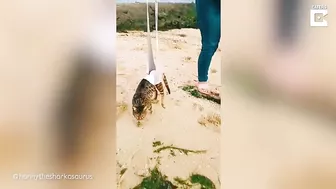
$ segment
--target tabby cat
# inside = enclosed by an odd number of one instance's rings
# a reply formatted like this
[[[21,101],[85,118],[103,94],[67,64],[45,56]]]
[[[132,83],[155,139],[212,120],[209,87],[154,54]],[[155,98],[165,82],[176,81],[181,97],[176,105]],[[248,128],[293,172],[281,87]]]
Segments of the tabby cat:
[[[147,80],[146,79],[142,79],[137,88],[132,100],[132,104],[133,116],[139,121],[143,120],[146,117],[147,113],[147,109],[151,114],[152,112],[152,106],[153,102],[154,104],[158,103],[157,96],[158,98],[158,92],[160,93],[161,97],[161,105],[164,109],[165,108],[164,101],[164,90],[163,83],[161,82],[155,85],[154,85]],[[170,93],[170,89],[165,74],[163,74],[163,81],[167,89],[169,95]]]

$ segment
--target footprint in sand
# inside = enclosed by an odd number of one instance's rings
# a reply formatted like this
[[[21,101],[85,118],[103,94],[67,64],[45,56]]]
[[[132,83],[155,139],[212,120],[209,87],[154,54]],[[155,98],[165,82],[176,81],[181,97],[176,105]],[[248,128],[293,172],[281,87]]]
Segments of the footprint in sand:
[[[202,105],[195,103],[193,103],[193,110],[197,110],[202,111],[204,110],[204,107]]]
[[[133,49],[131,50],[138,51],[144,51],[145,50],[144,47],[136,47]]]

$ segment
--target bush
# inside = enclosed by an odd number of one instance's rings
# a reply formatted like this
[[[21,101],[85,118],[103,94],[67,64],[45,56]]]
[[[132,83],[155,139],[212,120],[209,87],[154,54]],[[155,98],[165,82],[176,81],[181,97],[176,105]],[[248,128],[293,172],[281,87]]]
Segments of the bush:
[[[172,29],[191,28],[196,28],[196,18],[195,5],[194,3],[184,4],[179,4],[159,4],[159,13],[158,20],[159,24],[158,28],[160,31],[164,31]],[[142,3],[135,3],[131,4],[117,4],[117,32],[126,32],[129,30],[147,31],[146,20],[146,4]],[[150,18],[150,28],[151,30],[155,29],[155,18],[154,5],[155,4],[151,3],[149,8]]]

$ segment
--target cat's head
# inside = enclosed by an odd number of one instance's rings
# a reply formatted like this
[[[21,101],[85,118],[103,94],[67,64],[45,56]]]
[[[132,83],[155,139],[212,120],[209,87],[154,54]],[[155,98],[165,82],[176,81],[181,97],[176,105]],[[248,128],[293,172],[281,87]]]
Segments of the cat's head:
[[[141,98],[137,98],[133,99],[132,107],[132,111],[133,115],[138,121],[142,120],[146,117],[147,113],[147,107],[144,103],[142,99],[141,101]]]

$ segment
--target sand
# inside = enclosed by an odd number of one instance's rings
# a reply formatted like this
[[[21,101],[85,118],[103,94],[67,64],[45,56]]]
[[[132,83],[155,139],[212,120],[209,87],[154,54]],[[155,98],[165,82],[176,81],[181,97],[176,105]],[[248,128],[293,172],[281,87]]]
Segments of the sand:
[[[324,119],[311,112],[305,111],[294,106],[275,101],[257,101],[249,96],[244,92],[237,90],[237,86],[225,79],[222,84],[222,102],[226,104],[222,109],[222,115],[225,119],[225,124],[228,125],[222,133],[221,146],[224,156],[221,160],[221,178],[223,188],[246,189],[244,188],[263,189],[288,188],[293,189],[304,189],[335,188],[336,184],[335,179],[335,159],[336,155],[335,146],[336,142],[335,127],[334,121]]]
[[[167,152],[163,152],[159,155],[162,156],[160,170],[172,180],[175,176],[187,178],[192,173],[198,173],[208,177],[214,182],[218,189],[220,185],[219,177],[220,153],[220,126],[207,122],[206,116],[214,114],[220,116],[220,105],[210,101],[196,98],[179,88],[188,83],[192,84],[197,78],[197,60],[200,49],[200,35],[198,30],[192,29],[182,29],[163,32],[159,32],[159,52],[157,57],[157,61],[163,68],[168,80],[172,93],[165,98],[166,109],[163,109],[159,104],[153,106],[153,114],[148,116],[141,127],[137,127],[131,112],[131,99],[140,80],[146,75],[147,53],[146,33],[140,32],[119,33],[117,36],[117,104],[117,158],[119,166],[117,172],[119,175],[121,169],[127,168],[126,173],[117,181],[121,183],[120,188],[130,188],[140,183],[142,178],[138,175],[146,174],[147,166],[155,166],[155,161],[149,159],[158,155],[153,152],[152,141],[160,141],[168,145],[172,144],[177,147],[195,150],[208,150],[205,154],[194,154],[189,155],[179,154],[172,156]],[[217,51],[213,58],[209,76],[209,82],[215,87],[220,87],[221,55]],[[155,50],[155,42],[153,37],[153,45]]]
[[[223,75],[222,88],[222,116],[224,120],[221,142],[222,153],[221,166],[221,180],[223,188],[245,189],[309,189],[336,188],[335,170],[336,144],[335,122],[323,118],[305,109],[275,101],[261,100],[257,101],[241,91]],[[270,54],[270,42],[269,38],[272,24],[267,24],[272,18],[271,13],[275,11],[271,7],[277,1],[268,1],[264,0],[254,1],[246,0],[242,1],[231,1],[222,6],[222,12],[226,15],[240,15],[234,17],[222,16],[222,40],[225,45],[221,47],[223,52],[222,66],[227,68],[231,64],[241,67],[252,67],[275,63],[269,62]],[[314,69],[314,78],[318,85],[317,91],[322,97],[329,96],[335,96],[334,84],[335,76],[335,44],[330,42],[336,39],[334,35],[336,27],[318,28],[309,27],[308,7],[321,2],[305,1],[306,5],[303,6],[301,27],[302,31],[300,35],[301,43],[300,53],[303,57],[302,63]],[[327,4],[329,8],[336,5],[336,1],[326,0],[322,4]],[[336,19],[336,15],[328,15],[329,22]],[[235,10],[231,7],[240,7]],[[326,102],[333,105],[332,101]]]

